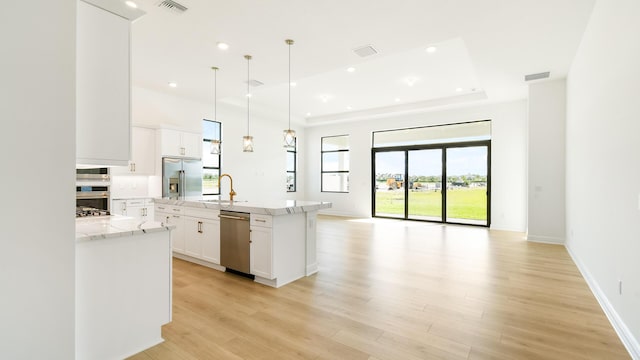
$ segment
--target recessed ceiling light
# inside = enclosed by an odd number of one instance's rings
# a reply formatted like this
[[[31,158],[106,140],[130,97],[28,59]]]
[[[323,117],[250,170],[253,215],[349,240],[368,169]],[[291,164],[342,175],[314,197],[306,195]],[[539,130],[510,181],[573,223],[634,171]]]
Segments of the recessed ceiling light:
[[[130,7],[133,8],[137,8],[137,4],[135,2],[131,1],[125,1],[125,4]]]
[[[455,89],[456,92],[462,92],[463,90],[463,89],[458,87],[458,88]]]
[[[307,111],[306,116],[311,116],[311,114],[312,113],[308,112]]]
[[[345,70],[348,72],[354,72],[355,70],[355,68],[353,67],[349,67]]]
[[[297,83],[296,82],[292,82],[291,81],[290,86],[293,87],[297,86]]]
[[[418,78],[414,77],[409,77],[405,79],[405,83],[409,86],[411,87],[412,86],[418,81]]]
[[[229,47],[230,46],[226,43],[222,42],[218,42],[217,45],[218,48],[222,50],[227,50]]]
[[[426,48],[426,52],[431,53],[433,53],[437,51],[437,47],[433,46],[430,46]]]
[[[246,96],[247,97],[249,98],[253,96],[252,95],[251,93],[247,93]]]
[[[177,83],[173,82],[169,82],[168,85],[169,86],[174,88],[177,87]]]
[[[352,107],[351,106],[347,106],[346,109],[348,110],[352,110]]]

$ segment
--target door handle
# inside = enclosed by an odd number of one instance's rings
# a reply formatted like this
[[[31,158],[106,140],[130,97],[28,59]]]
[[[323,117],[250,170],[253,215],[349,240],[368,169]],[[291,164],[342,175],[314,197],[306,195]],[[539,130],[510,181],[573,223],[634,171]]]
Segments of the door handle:
[[[218,217],[221,218],[231,219],[236,220],[249,221],[249,219],[247,218],[242,217],[238,216],[225,215],[219,214]]]
[[[203,233],[202,228],[202,226],[203,222],[199,221],[198,222],[198,233]]]

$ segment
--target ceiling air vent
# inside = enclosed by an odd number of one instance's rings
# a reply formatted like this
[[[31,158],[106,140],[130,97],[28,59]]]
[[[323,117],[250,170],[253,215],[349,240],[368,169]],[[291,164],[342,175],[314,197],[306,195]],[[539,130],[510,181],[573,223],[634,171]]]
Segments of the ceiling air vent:
[[[188,8],[183,5],[176,2],[172,0],[164,0],[158,3],[158,7],[159,7],[172,11],[172,12],[180,14],[186,11]]]
[[[264,85],[264,83],[260,81],[253,79],[252,79],[248,81],[249,86],[254,87],[256,87]],[[245,83],[247,83],[246,80]]]
[[[550,72],[546,71],[548,72],[537,73],[533,74],[525,75],[525,81],[529,81],[543,79],[549,78],[550,74]]]
[[[361,57],[366,57],[377,54],[379,52],[371,45],[366,45],[353,49],[354,53]]]

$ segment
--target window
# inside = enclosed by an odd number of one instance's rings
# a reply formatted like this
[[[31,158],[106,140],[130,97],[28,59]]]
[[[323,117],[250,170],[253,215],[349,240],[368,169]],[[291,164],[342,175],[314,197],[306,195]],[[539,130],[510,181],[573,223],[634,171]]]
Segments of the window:
[[[218,187],[218,181],[220,174],[221,154],[211,154],[211,140],[221,140],[221,122],[203,119],[203,133],[202,160],[203,168],[202,183],[203,195],[219,195],[220,191]]]
[[[348,135],[323,137],[321,147],[321,192],[348,192],[349,168],[349,139]]]
[[[293,149],[287,149],[287,166],[286,170],[287,176],[286,184],[287,192],[296,192],[296,174],[297,164],[296,166],[297,158],[297,139],[294,140],[294,145]]]

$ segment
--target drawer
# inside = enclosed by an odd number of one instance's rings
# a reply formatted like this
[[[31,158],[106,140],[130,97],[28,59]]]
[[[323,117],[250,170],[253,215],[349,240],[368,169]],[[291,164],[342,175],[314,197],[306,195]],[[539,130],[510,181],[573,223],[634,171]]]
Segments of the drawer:
[[[155,211],[160,212],[172,214],[183,214],[184,209],[180,206],[167,205],[161,204],[156,204],[155,207]]]
[[[250,217],[250,225],[253,226],[272,227],[272,216],[268,215],[256,214],[251,214]]]
[[[126,201],[127,206],[144,206],[145,204],[145,200],[143,199],[131,199]]]
[[[195,217],[199,218],[215,220],[219,220],[218,216],[219,212],[219,210],[209,209],[195,208],[191,207],[184,207],[184,215],[187,216]]]

